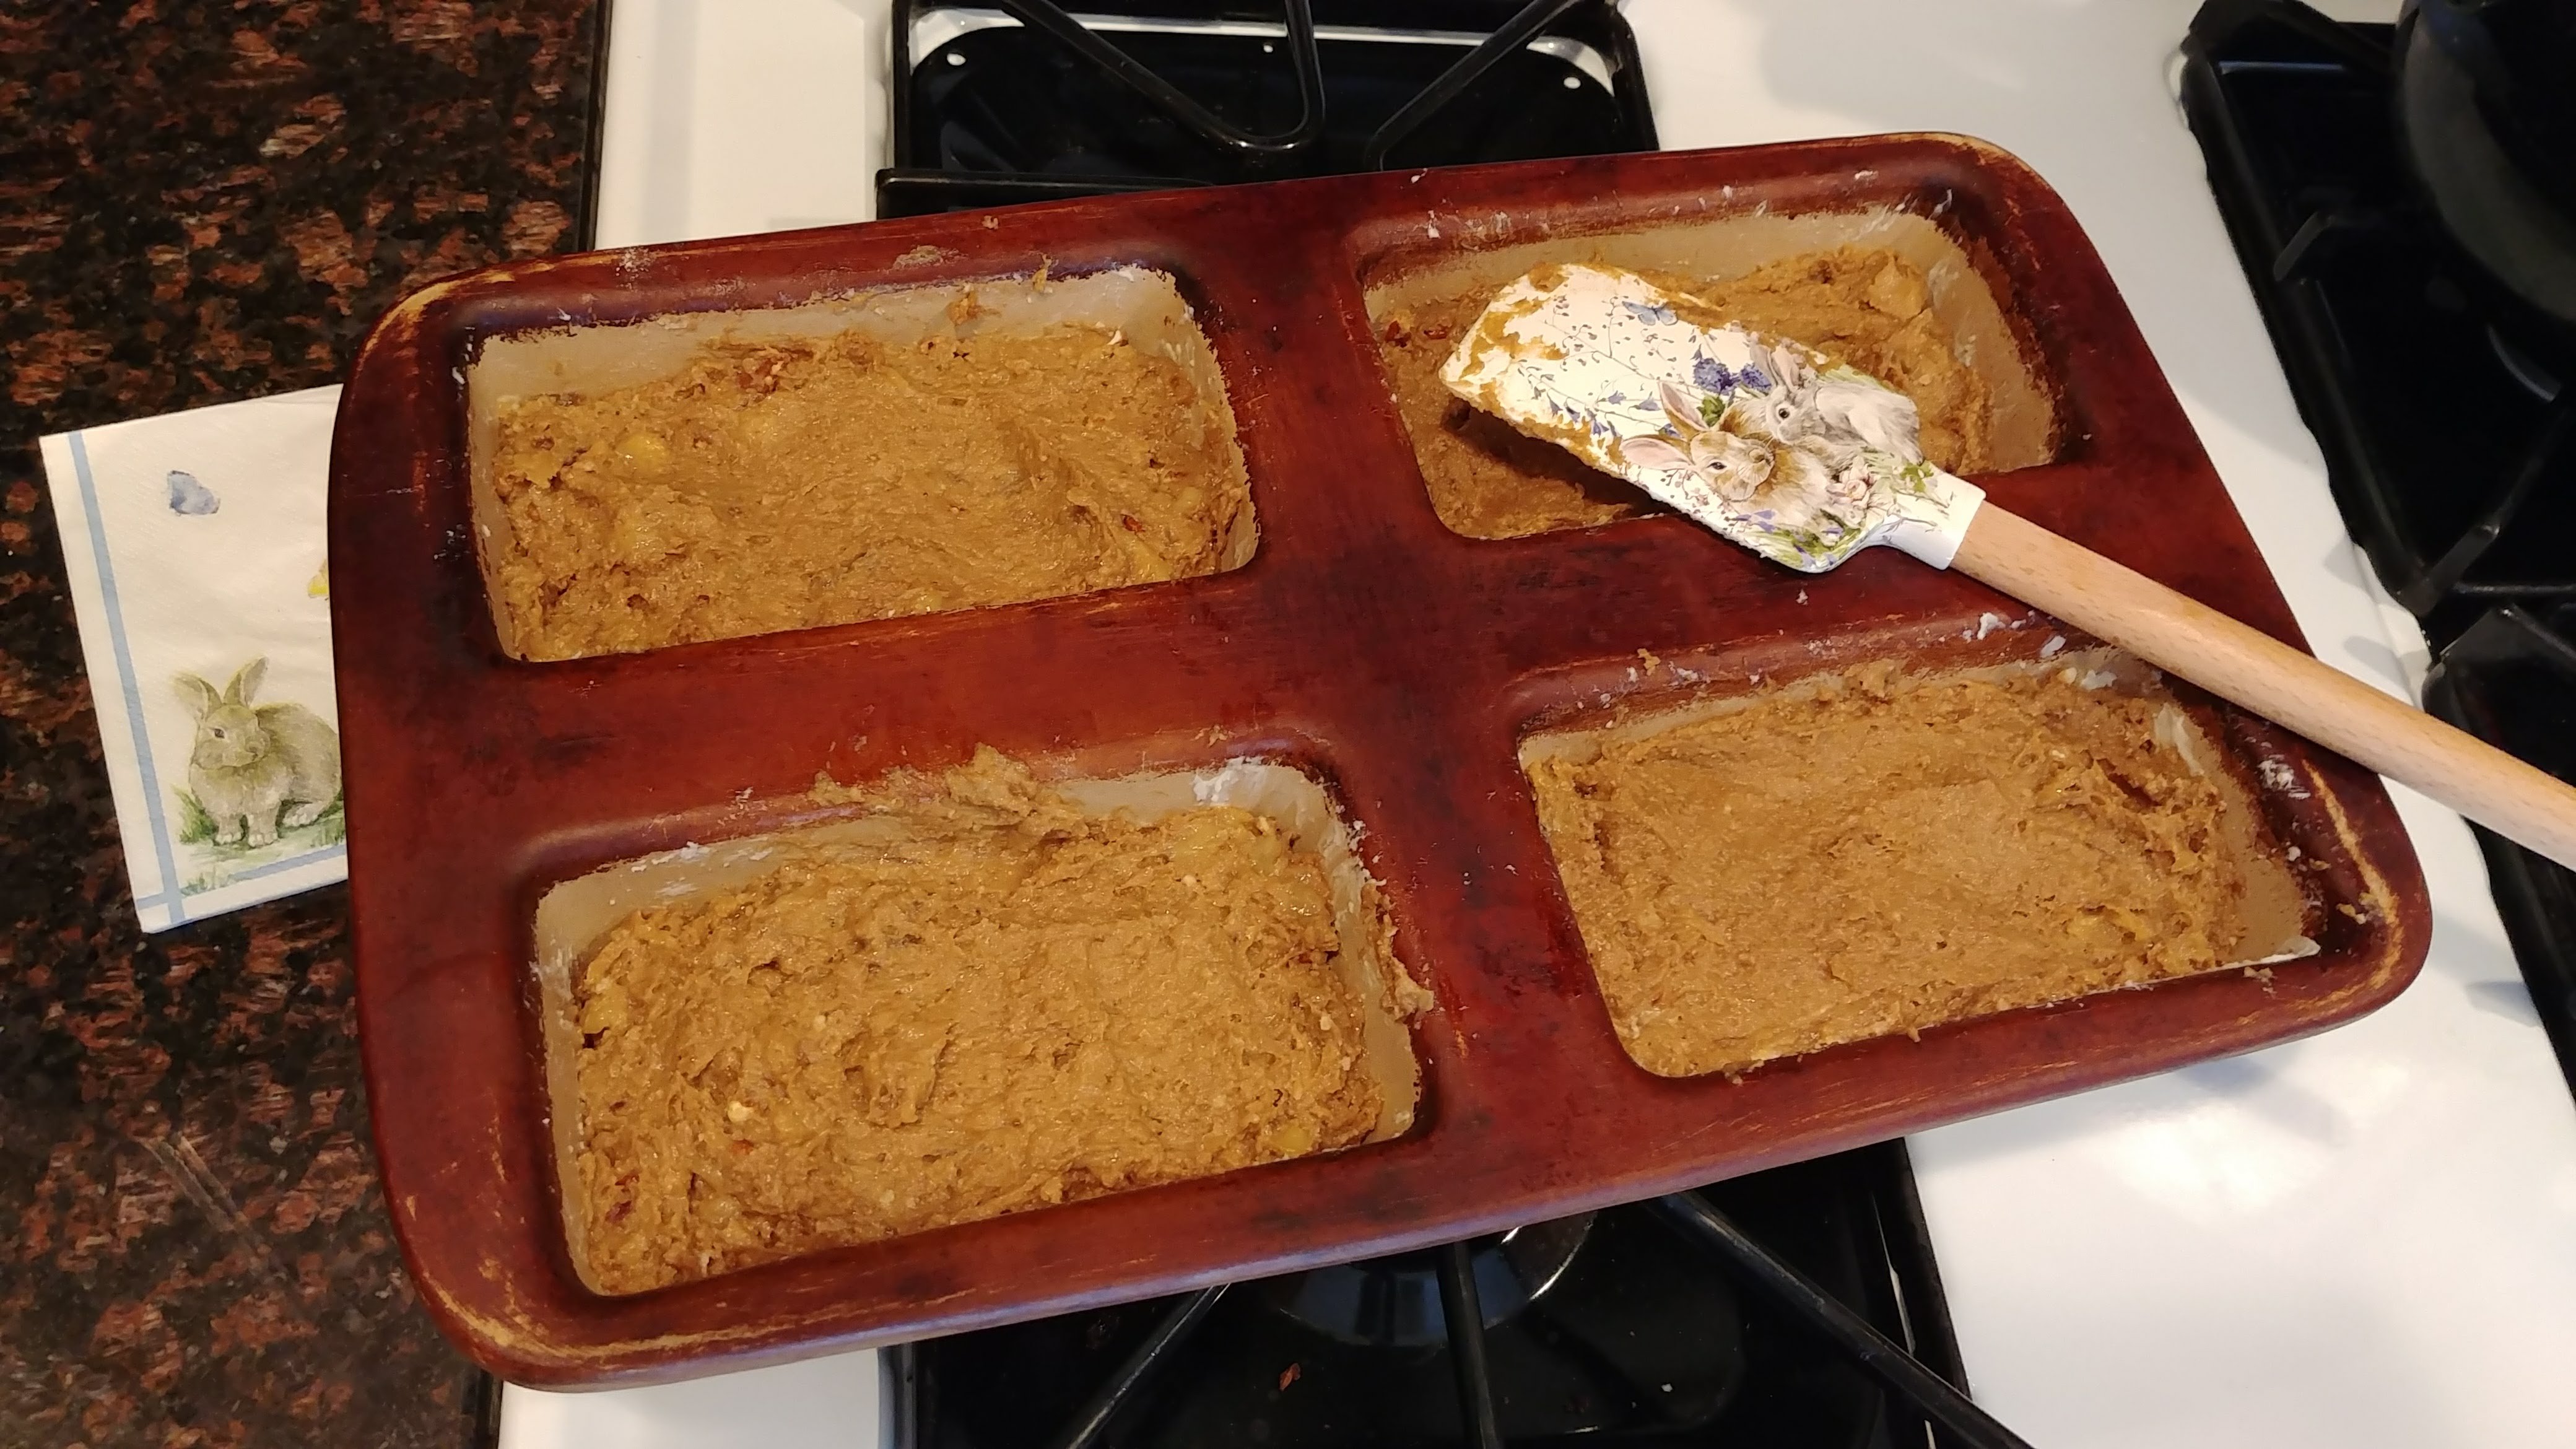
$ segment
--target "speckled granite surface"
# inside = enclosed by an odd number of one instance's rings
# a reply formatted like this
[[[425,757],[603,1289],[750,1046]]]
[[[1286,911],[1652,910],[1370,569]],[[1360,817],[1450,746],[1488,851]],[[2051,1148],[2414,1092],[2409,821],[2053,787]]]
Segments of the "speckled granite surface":
[[[436,1333],[405,1280],[373,1176],[355,1037],[344,892],[335,889],[147,939],[128,899],[92,707],[33,441],[40,433],[336,381],[372,320],[409,287],[493,260],[571,246],[578,232],[599,15],[594,0],[219,0],[215,3],[38,1],[0,6],[0,923],[0,1446],[467,1445],[477,1442],[487,1386]]]

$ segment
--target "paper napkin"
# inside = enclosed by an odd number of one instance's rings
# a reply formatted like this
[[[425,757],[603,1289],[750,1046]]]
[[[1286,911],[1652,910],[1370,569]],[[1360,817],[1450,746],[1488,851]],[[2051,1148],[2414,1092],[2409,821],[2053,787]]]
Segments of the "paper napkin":
[[[340,390],[333,386],[51,436],[41,442],[132,885],[143,928],[156,931],[345,878],[346,868],[329,611],[325,519],[330,440]]]

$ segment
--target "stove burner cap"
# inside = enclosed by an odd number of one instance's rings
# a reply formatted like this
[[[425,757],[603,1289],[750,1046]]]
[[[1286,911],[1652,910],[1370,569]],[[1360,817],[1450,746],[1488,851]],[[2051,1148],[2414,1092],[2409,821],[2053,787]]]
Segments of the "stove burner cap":
[[[1446,1342],[1435,1250],[1420,1250],[1346,1265],[1337,1265],[1267,1280],[1260,1288],[1264,1301],[1288,1317],[1340,1341],[1372,1347],[1424,1347]],[[1586,1215],[1529,1225],[1475,1240],[1470,1260],[1486,1328],[1494,1327],[1511,1318],[1557,1283],[1587,1238],[1595,1215]]]

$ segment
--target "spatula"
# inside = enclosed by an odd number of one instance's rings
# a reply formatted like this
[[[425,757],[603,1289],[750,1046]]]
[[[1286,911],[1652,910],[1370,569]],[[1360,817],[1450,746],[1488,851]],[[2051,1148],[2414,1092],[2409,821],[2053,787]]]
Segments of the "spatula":
[[[1889,544],[1933,566],[1957,570],[2416,790],[2557,863],[2576,869],[2576,789],[2246,625],[1985,500],[1982,490],[1924,460],[1911,399],[1794,341],[1761,336],[1632,273],[1600,265],[1542,266],[1501,290],[1443,367],[1451,391],[1529,435],[1555,442],[1735,542],[1789,568],[1821,574],[1870,545]]]

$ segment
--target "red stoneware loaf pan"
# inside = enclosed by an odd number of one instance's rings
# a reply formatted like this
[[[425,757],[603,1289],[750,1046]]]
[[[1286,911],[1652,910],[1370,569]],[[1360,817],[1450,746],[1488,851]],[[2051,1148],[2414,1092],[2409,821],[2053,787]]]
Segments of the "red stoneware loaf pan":
[[[386,1194],[425,1304],[470,1355],[514,1382],[567,1386],[657,1380],[959,1330],[1420,1246],[1713,1180],[2325,1029],[2394,997],[2420,967],[2430,922],[2413,855],[2376,778],[2267,725],[2178,690],[2294,870],[2307,956],[1820,1050],[1737,1075],[1657,1076],[1623,1052],[1539,827],[1523,751],[1781,680],[1881,659],[1932,669],[2034,660],[2059,631],[1978,584],[1875,550],[1822,579],[1791,575],[1668,515],[1494,539],[1452,531],[1435,510],[1379,351],[1386,324],[1416,299],[1555,259],[1597,257],[1717,278],[1852,242],[1897,249],[1931,278],[1931,303],[1993,393],[1995,469],[1976,480],[2003,505],[2289,641],[2293,618],[2102,265],[2060,198],[2019,162],[1974,140],[1915,135],[1175,191],[512,264],[425,289],[377,328],[348,383],[334,450],[331,529],[361,1027]],[[1393,952],[1436,1002],[1407,1028],[1420,1097],[1408,1124],[1362,1146],[804,1255],[637,1294],[586,1287],[567,1233],[538,919],[549,891],[610,865],[811,822],[817,773],[848,783],[962,764],[983,744],[1066,780],[1210,769],[1243,758],[1294,767],[1330,798],[1394,924]],[[1040,274],[1170,277],[1230,403],[1257,525],[1213,573],[1085,594],[547,662],[519,657],[486,591],[474,378],[542,334],[577,337],[556,386],[580,390],[690,328],[805,326],[811,309]]]

